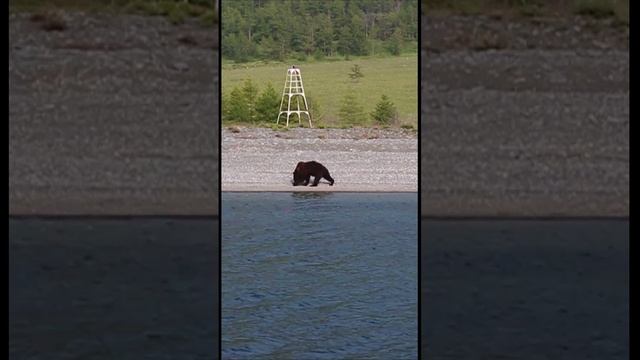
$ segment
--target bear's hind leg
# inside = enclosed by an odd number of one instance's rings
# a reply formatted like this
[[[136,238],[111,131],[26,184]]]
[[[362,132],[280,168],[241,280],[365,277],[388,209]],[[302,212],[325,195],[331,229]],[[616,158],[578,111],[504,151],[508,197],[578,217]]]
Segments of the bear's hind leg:
[[[333,186],[334,182],[334,180],[330,175],[328,171],[326,171],[323,176],[324,178],[330,182],[330,186]]]

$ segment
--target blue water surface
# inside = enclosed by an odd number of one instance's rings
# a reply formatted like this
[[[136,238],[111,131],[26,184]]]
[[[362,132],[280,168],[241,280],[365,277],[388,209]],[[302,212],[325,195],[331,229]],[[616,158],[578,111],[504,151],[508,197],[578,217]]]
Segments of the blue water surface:
[[[222,193],[222,343],[223,359],[417,359],[417,259],[417,193]]]

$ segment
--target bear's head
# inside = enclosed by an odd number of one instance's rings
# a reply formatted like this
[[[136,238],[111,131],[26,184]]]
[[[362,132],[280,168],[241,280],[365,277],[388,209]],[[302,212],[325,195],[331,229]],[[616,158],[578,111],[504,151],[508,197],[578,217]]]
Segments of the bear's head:
[[[293,178],[292,182],[293,186],[296,186],[303,185],[305,181],[305,176],[303,170],[304,166],[304,162],[299,162],[296,167],[296,168],[293,173]]]

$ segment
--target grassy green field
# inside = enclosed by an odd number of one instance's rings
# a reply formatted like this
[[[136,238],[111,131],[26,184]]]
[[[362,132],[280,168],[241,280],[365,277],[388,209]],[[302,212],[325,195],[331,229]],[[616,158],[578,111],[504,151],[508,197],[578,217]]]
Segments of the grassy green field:
[[[396,57],[369,58],[351,59],[353,60],[311,62],[299,64],[293,63],[301,69],[306,94],[312,103],[319,103],[321,119],[313,119],[318,126],[339,127],[338,114],[343,97],[350,91],[354,93],[367,115],[372,112],[383,94],[387,95],[395,105],[398,111],[399,118],[397,126],[410,125],[417,128],[418,88],[418,71],[417,54],[406,54]],[[280,96],[284,85],[287,68],[293,64],[281,63],[249,63],[245,64],[223,64],[222,79],[222,88],[223,96],[237,86],[241,86],[244,80],[250,78],[260,91],[270,82]],[[358,64],[364,76],[357,82],[353,82],[348,75],[354,64]]]

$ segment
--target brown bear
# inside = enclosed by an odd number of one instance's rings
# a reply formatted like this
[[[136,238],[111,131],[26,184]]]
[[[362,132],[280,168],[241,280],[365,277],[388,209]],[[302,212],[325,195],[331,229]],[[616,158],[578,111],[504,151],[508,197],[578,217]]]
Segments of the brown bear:
[[[331,177],[327,168],[321,164],[315,161],[308,162],[299,162],[296,167],[293,173],[293,186],[301,185],[306,186],[309,184],[310,178],[312,175],[314,178],[314,183],[310,186],[317,186],[321,178],[325,177],[324,178],[329,181],[331,186],[334,184],[334,179]]]

